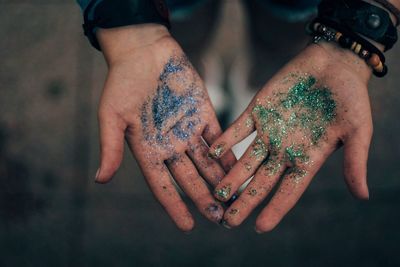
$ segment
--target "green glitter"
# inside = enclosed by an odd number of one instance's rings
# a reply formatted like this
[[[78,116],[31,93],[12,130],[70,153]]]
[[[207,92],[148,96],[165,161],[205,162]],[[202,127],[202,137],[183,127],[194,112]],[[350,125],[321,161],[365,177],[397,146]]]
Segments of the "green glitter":
[[[301,178],[305,177],[307,175],[307,171],[303,169],[297,167],[293,167],[289,169],[287,169],[289,170],[285,173],[290,176],[295,183],[300,183],[302,179]]]
[[[263,160],[266,156],[268,152],[268,150],[264,142],[259,138],[255,141],[255,144],[251,153],[251,155],[255,157],[258,160]]]
[[[274,151],[267,160],[264,165],[265,175],[268,176],[272,176],[278,173],[278,172],[281,168],[283,163],[282,160],[279,160],[276,151]]]
[[[289,161],[293,163],[297,162],[296,161],[296,159],[299,159],[301,163],[302,162],[306,162],[309,160],[309,156],[305,154],[304,145],[292,145],[288,147],[286,147],[285,151]]]
[[[245,123],[246,127],[251,128],[252,127],[254,123],[252,118],[250,117],[247,118]]]
[[[274,98],[266,98],[265,104],[258,100],[256,105],[252,110],[253,115],[258,121],[261,127],[261,132],[269,137],[269,147],[271,154],[265,166],[265,170],[268,175],[272,175],[279,171],[285,160],[291,161],[295,166],[291,168],[290,174],[298,178],[306,175],[305,170],[301,169],[296,166],[297,163],[305,163],[309,161],[309,157],[306,152],[312,146],[317,145],[326,132],[327,127],[332,123],[336,116],[336,105],[332,93],[329,88],[317,86],[317,80],[311,76],[299,77],[296,83],[289,89],[287,93],[277,92],[274,93]],[[297,138],[300,133],[301,139],[300,144],[291,142],[287,147],[288,139]],[[279,159],[278,155],[284,148],[285,155],[285,159]],[[291,78],[297,77],[292,74]]]
[[[310,140],[312,144],[316,144],[325,133],[327,125],[336,117],[336,104],[329,89],[324,87],[320,88],[315,87],[316,81],[314,77],[310,76],[305,78],[300,78],[298,82],[290,89],[287,94],[276,94],[279,98],[279,104],[273,104],[269,101],[266,106],[262,105],[256,105],[253,109],[253,114],[259,119],[263,132],[268,135],[271,148],[276,149],[281,148],[283,139],[287,137],[289,133],[293,133],[297,131],[299,126],[304,131],[308,131]]]
[[[227,185],[227,186],[222,187],[222,188],[215,191],[216,195],[223,199],[227,199],[230,194],[231,190],[231,187]]]

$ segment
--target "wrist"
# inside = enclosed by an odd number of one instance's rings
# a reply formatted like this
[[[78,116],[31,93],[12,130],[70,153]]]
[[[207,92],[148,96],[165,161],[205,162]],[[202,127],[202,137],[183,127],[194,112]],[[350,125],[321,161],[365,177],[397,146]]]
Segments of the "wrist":
[[[109,65],[124,58],[129,53],[143,47],[151,45],[159,41],[165,37],[169,37],[170,36],[169,32],[165,26],[158,24],[149,23],[147,24],[141,24],[105,29],[100,28],[96,31],[96,35],[102,50],[104,57]]]
[[[358,76],[367,83],[371,77],[372,70],[365,61],[351,51],[352,50],[345,49],[334,43],[322,41],[317,44],[312,43],[310,46],[314,46],[318,47],[323,50],[323,54],[327,63],[327,66],[334,64],[340,64],[343,69],[347,71],[351,72]]]

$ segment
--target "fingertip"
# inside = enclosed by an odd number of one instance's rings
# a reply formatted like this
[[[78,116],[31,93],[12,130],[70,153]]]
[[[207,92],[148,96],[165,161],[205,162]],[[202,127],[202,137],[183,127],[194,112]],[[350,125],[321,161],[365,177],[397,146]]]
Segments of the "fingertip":
[[[225,153],[226,145],[225,143],[221,142],[217,142],[211,146],[208,154],[209,156],[210,157],[214,159],[218,159]]]
[[[222,185],[220,184],[215,188],[214,193],[215,198],[216,198],[221,201],[226,202],[230,199],[231,191],[231,186],[230,184],[226,185]]]
[[[365,184],[364,184],[352,190],[352,193],[357,199],[362,200],[369,200],[369,193],[368,186]]]
[[[221,222],[224,214],[224,210],[221,204],[214,202],[216,203],[212,203],[207,206],[206,211],[207,217],[212,221],[218,224]]]
[[[95,178],[95,183],[102,184],[108,183],[107,182],[111,179],[109,178],[104,176],[101,170],[101,168],[99,168],[96,173]]]
[[[228,224],[226,220],[222,220],[221,223],[221,225],[225,228],[229,230],[232,229],[230,225]]]
[[[255,230],[258,234],[261,234],[272,231],[276,227],[279,222],[275,222],[267,219],[257,219],[256,223]]]
[[[100,168],[98,168],[95,175],[95,181],[99,180],[98,179],[99,174],[100,172]]]
[[[99,168],[96,174],[95,181],[96,183],[103,184],[108,183],[115,175],[119,167],[119,162],[118,164],[102,166]]]
[[[227,215],[226,214],[228,213],[226,213],[222,222],[223,226],[228,229],[237,228],[235,227],[241,226],[239,225],[243,222],[234,219],[234,218]]]
[[[363,200],[369,200],[369,193],[368,186],[365,184],[360,187],[362,188],[358,188],[360,189],[356,191],[355,195],[358,199]]]
[[[366,177],[360,178],[355,178],[354,176],[347,174],[345,174],[345,180],[349,189],[349,190],[355,198],[362,200],[368,200],[369,198],[369,191],[367,183],[367,179]]]
[[[190,234],[193,230],[195,226],[195,223],[193,218],[191,217],[187,217],[186,219],[181,222],[177,223],[177,227],[183,232],[186,234]]]

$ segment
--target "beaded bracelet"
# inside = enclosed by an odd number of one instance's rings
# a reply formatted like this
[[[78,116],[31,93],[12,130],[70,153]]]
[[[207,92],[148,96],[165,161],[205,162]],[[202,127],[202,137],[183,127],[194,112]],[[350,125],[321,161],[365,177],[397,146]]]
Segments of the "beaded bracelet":
[[[358,36],[355,38],[351,38],[343,33],[325,25],[315,20],[311,25],[310,29],[313,34],[313,42],[317,43],[322,40],[329,42],[334,41],[344,48],[349,49],[359,56],[360,58],[364,59],[369,66],[373,69],[373,74],[378,77],[383,77],[387,74],[388,70],[387,66],[385,64],[385,57],[379,50],[366,40]]]

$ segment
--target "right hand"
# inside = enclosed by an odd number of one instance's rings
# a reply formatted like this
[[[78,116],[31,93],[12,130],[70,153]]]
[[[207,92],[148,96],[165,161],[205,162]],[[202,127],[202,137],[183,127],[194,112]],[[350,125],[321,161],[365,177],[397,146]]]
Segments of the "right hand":
[[[261,233],[272,230],[297,202],[319,169],[330,155],[341,146],[344,145],[344,175],[350,191],[359,199],[368,199],[369,195],[367,183],[367,165],[368,151],[372,134],[372,119],[367,88],[367,84],[371,74],[370,68],[356,55],[333,44],[321,42],[319,45],[311,44],[285,66],[260,90],[243,113],[210,148],[212,154],[221,147],[228,149],[245,138],[253,132],[257,131],[257,137],[237,163],[216,188],[216,197],[222,201],[229,200],[249,178],[253,177],[237,200],[228,208],[224,216],[225,226],[232,227],[240,225],[261,202],[277,187],[273,197],[261,212],[256,221],[256,230]]]
[[[100,183],[107,183],[119,168],[123,155],[124,138],[125,138],[145,177],[154,194],[180,229],[189,232],[194,226],[194,219],[175,188],[174,180],[193,201],[201,213],[210,220],[218,223],[222,218],[224,211],[220,203],[214,199],[204,179],[213,187],[217,185],[236,160],[232,152],[227,153],[219,162],[208,157],[209,144],[213,143],[221,133],[221,129],[203,83],[175,40],[171,37],[165,27],[153,23],[110,29],[100,29],[97,35],[109,67],[108,75],[100,102],[99,113],[101,148],[101,164],[95,180]]]

